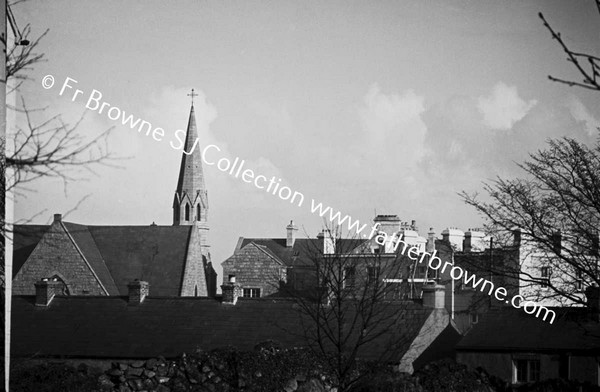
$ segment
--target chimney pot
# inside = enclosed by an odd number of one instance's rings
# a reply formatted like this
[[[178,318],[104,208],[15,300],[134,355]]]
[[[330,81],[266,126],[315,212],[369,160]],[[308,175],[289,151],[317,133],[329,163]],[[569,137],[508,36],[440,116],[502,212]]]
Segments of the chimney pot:
[[[137,279],[128,284],[128,305],[140,305],[149,294],[149,283],[146,281],[141,281]]]

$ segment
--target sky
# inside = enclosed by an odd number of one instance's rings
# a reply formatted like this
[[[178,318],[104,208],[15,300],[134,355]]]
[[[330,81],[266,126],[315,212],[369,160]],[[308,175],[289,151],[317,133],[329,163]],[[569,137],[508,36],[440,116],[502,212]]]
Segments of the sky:
[[[211,256],[221,280],[220,263],[232,254],[239,237],[285,237],[288,222],[294,220],[301,236],[316,236],[324,222],[309,210],[311,198],[369,224],[376,214],[396,214],[404,221],[416,220],[422,236],[432,226],[438,235],[446,227],[470,228],[483,226],[484,220],[458,196],[459,191],[482,192],[482,181],[523,175],[516,164],[543,147],[548,138],[569,136],[590,144],[595,142],[600,121],[599,93],[550,82],[546,75],[580,79],[537,15],[541,11],[568,44],[583,52],[600,53],[600,18],[592,1],[263,1],[121,1],[31,0],[12,7],[19,27],[30,24],[33,37],[50,30],[37,47],[47,60],[33,66],[19,92],[29,108],[47,108],[31,114],[37,123],[59,113],[69,125],[84,117],[77,130],[87,139],[113,127],[106,147],[120,160],[71,173],[77,180],[41,179],[16,194],[15,215],[17,222],[49,223],[54,213],[68,213],[64,220],[89,225],[170,225],[181,154],[165,141],[187,125],[192,87],[199,94],[194,103],[201,145],[216,144],[223,157],[243,159],[256,173],[281,178],[283,183],[307,197],[301,208],[207,165],[204,169],[208,191]],[[100,91],[103,102],[165,129],[165,140],[157,141],[110,119],[106,114],[85,107],[92,90]],[[72,100],[73,88],[60,95],[60,88],[68,76],[83,93]],[[54,87],[46,89],[41,84],[45,75],[54,76]],[[18,115],[13,131],[24,124],[22,115]]]

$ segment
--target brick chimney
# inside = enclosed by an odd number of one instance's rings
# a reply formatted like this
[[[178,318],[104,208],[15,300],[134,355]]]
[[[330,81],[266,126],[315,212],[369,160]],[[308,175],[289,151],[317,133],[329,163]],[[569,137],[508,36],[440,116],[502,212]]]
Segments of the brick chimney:
[[[388,237],[391,237],[397,233],[400,229],[400,218],[396,215],[377,215],[373,221],[375,227],[379,223],[378,230],[386,233]]]
[[[286,247],[291,247],[294,245],[295,239],[295,234],[294,232],[298,230],[296,226],[294,225],[292,220],[291,220],[289,225],[286,227],[287,235],[286,243]]]
[[[39,281],[35,283],[36,295],[35,306],[48,306],[62,285],[62,283],[56,280],[48,278],[44,278]]]
[[[235,275],[229,275],[229,282],[225,284],[221,285],[222,293],[222,303],[229,305],[235,305],[238,299],[242,294],[242,286],[236,282]]]
[[[589,309],[595,317],[594,316],[595,320],[600,318],[600,287],[595,285],[591,285],[586,288],[585,292],[587,303]]]
[[[485,233],[477,229],[469,229],[464,235],[463,247],[465,252],[477,252],[485,250],[487,243],[486,245]]]
[[[513,245],[515,246],[519,246],[521,245],[522,237],[521,229],[519,228],[517,228],[512,230],[513,236]]]
[[[140,305],[149,294],[149,283],[145,281],[141,281],[137,279],[136,280],[128,284],[128,301],[129,305]]]
[[[438,309],[443,309],[445,306],[445,286],[433,283],[434,284],[426,284],[423,286],[422,303],[424,307]]]
[[[428,234],[426,246],[426,251],[430,253],[432,253],[435,249],[435,242],[436,238],[435,235],[435,231],[433,227],[430,227]]]
[[[56,213],[58,214],[54,214],[54,222],[61,222],[62,220],[62,214]]]
[[[464,234],[461,230],[454,228],[448,228],[444,230],[443,229],[442,233],[443,240],[448,243],[457,251],[462,251],[463,249]]]

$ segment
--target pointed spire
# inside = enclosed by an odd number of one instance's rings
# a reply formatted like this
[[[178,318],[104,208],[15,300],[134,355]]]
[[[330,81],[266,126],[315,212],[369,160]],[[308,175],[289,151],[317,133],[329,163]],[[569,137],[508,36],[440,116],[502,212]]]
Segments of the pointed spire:
[[[190,110],[184,152],[182,156],[177,187],[173,205],[174,213],[173,225],[191,225],[194,221],[199,222],[205,222],[208,208],[207,193],[204,180],[201,152],[197,130],[194,107],[192,105]]]

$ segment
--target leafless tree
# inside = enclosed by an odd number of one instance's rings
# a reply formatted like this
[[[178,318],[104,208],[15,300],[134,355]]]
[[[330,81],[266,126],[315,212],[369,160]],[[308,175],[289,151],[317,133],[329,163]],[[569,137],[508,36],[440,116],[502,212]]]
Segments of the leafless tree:
[[[579,81],[554,77],[550,75],[548,77],[552,81],[566,84],[570,86],[575,86],[596,91],[600,91],[600,58],[600,54],[596,55],[579,52],[571,49],[562,37],[560,32],[556,31],[550,24],[540,11],[539,16],[542,20],[545,27],[548,29],[552,36],[559,44],[567,56],[567,60],[573,64],[579,74],[583,79]],[[594,0],[598,12],[600,15],[600,0]]]
[[[531,154],[528,160],[519,166],[525,173],[527,178],[507,179],[499,178],[490,183],[484,184],[487,200],[483,200],[476,194],[461,193],[462,199],[483,215],[489,222],[488,229],[496,238],[496,244],[505,247],[514,246],[513,230],[519,229],[521,255],[520,260],[529,262],[530,268],[523,264],[492,266],[493,273],[521,280],[522,286],[536,288],[535,299],[554,299],[560,302],[585,304],[585,299],[582,295],[582,289],[591,284],[600,284],[600,277],[598,269],[598,258],[600,218],[600,139],[594,146],[589,147],[571,138],[549,140],[547,148]]]
[[[294,298],[302,325],[303,336],[318,357],[322,359],[335,378],[333,382],[339,391],[347,391],[366,374],[364,366],[368,363],[379,364],[397,363],[415,337],[409,333],[420,321],[414,306],[421,307],[411,300],[399,300],[391,284],[386,282],[387,278],[399,278],[402,269],[398,254],[372,253],[369,243],[355,237],[342,238],[341,231],[336,228],[330,228],[323,239],[307,241],[304,249],[299,252],[310,260],[314,289],[297,291],[292,288],[284,289],[285,294]]]
[[[4,305],[5,279],[12,279],[5,276],[5,240],[11,233],[7,228],[7,224],[4,213],[6,197],[13,197],[16,192],[28,192],[27,184],[42,177],[53,177],[62,179],[65,185],[69,181],[81,178],[78,173],[82,169],[88,172],[94,169],[91,165],[108,164],[116,158],[108,151],[107,144],[110,129],[91,139],[77,129],[81,120],[74,125],[65,124],[60,115],[52,116],[45,116],[45,109],[32,109],[27,107],[25,98],[21,98],[20,105],[13,107],[8,104],[6,110],[13,110],[24,117],[23,126],[18,128],[15,124],[6,124],[6,132],[2,132],[0,138],[0,147],[2,151],[0,162],[0,176],[2,191],[0,198],[0,224],[2,232],[0,273],[1,293],[0,303]],[[39,43],[47,35],[47,30],[35,38],[31,38],[31,29],[28,24],[22,31],[17,31],[17,38],[13,45],[6,48],[6,85],[10,86],[6,94],[17,94],[22,83],[29,79],[28,72],[37,64],[45,60],[43,53],[39,51]],[[17,2],[7,5],[7,17],[13,28],[17,30],[11,8]],[[4,326],[4,311],[2,320]]]

